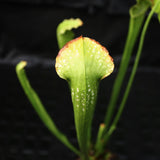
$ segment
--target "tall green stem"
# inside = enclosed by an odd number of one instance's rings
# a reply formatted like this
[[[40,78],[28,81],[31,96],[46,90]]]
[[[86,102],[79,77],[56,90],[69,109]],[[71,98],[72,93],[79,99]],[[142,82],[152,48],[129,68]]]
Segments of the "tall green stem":
[[[141,3],[143,4],[138,4],[134,6],[130,9],[130,18],[129,29],[127,38],[123,54],[119,69],[118,74],[114,83],[111,96],[106,114],[105,119],[105,123],[106,127],[105,128],[105,133],[108,129],[114,113],[118,98],[121,88],[122,84],[126,74],[127,68],[128,68],[132,52],[136,42],[138,36],[142,25],[145,17],[145,14],[149,6],[149,4],[145,4]]]
[[[114,128],[114,126],[111,126],[109,131],[109,127],[112,120],[115,109],[117,103],[118,97],[120,93],[122,84],[125,77],[130,60],[136,41],[141,29],[145,16],[145,14],[151,4],[149,0],[144,1],[139,0],[136,5],[133,6],[130,10],[130,17],[129,28],[127,38],[125,45],[119,70],[115,81],[113,87],[110,100],[109,103],[105,117],[104,123],[105,121],[105,127],[102,134],[101,133],[101,138],[97,137],[96,145],[94,146],[102,146],[97,149],[98,154],[96,155],[98,155],[103,152],[104,143],[105,145],[104,137],[106,137],[106,134],[109,134],[113,132]]]
[[[160,0],[159,0],[153,8],[149,14],[144,25],[141,35],[139,44],[136,56],[135,62],[133,67],[132,72],[129,79],[128,84],[125,91],[123,98],[121,102],[120,107],[118,111],[110,128],[108,132],[104,138],[104,142],[106,143],[115,129],[116,129],[117,124],[120,118],[122,113],[128,97],[133,81],[137,70],[141,54],[144,42],[145,35],[151,19],[156,9],[160,3]]]
[[[80,155],[80,152],[72,145],[64,134],[58,130],[55,124],[51,118],[48,114],[43,105],[40,99],[37,94],[30,85],[30,84],[26,75],[24,68],[27,64],[25,61],[21,61],[21,62],[17,64],[16,68],[16,72],[21,85],[25,93],[35,110],[39,116],[40,118],[46,126],[51,132],[54,135],[65,145],[71,150],[78,155]]]

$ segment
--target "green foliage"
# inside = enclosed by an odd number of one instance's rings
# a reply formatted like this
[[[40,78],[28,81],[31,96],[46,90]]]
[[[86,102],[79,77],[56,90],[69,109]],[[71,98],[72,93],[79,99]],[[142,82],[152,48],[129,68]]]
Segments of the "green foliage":
[[[48,129],[50,130],[52,134],[56,136],[61,142],[74,152],[79,155],[80,155],[80,152],[70,143],[65,135],[58,130],[54,122],[48,114],[39,97],[35,91],[34,91],[29,82],[25,72],[24,68],[27,64],[27,62],[23,61],[22,61],[18,63],[16,67],[16,72],[21,85],[24,91],[30,102],[39,116],[40,118]]]
[[[118,122],[120,118],[122,113],[128,97],[129,95],[130,90],[133,83],[133,82],[138,66],[142,49],[144,42],[145,35],[151,19],[155,11],[159,5],[160,4],[160,0],[156,3],[156,4],[152,9],[148,16],[142,29],[141,35],[140,38],[139,45],[137,50],[136,57],[131,74],[125,91],[118,110],[117,114],[116,114],[112,123],[108,131],[104,136],[102,139],[103,139],[104,144],[105,146],[108,141],[113,132],[116,128]],[[116,78],[115,84],[117,82],[117,83],[119,87],[118,89],[121,88],[121,87],[118,81],[117,80],[119,75]],[[109,113],[113,113],[113,110],[112,110],[114,107],[110,109],[112,111]],[[150,3],[146,4],[147,6],[148,4],[148,8]],[[112,88],[116,90],[117,92],[117,88]],[[115,100],[114,102],[116,103],[116,100],[118,99],[113,99]],[[134,32],[135,28],[132,32],[133,34]],[[120,73],[121,70],[119,70],[119,74]],[[108,124],[108,121],[105,123]],[[123,55],[124,57],[124,53],[125,53],[124,51]],[[122,59],[121,64],[123,60],[124,59]],[[131,9],[133,9],[132,7]],[[114,94],[113,97],[114,98]],[[146,8],[147,10],[147,7]],[[140,28],[139,29],[140,31]],[[127,43],[126,44],[127,46]],[[110,119],[109,120],[110,122]]]
[[[160,22],[160,0],[137,0],[137,4],[130,8],[130,18],[128,34],[123,53],[118,73],[114,83],[111,96],[105,117],[104,123],[100,124],[95,145],[91,142],[91,126],[97,98],[99,81],[111,74],[114,68],[113,61],[106,49],[93,39],[81,36],[75,39],[74,39],[74,34],[71,30],[80,26],[84,23],[79,19],[73,19],[65,20],[57,26],[57,39],[60,50],[57,57],[55,66],[56,68],[57,74],[68,82],[70,88],[74,112],[75,124],[80,151],[75,148],[69,141],[65,135],[59,131],[54,122],[48,114],[38,96],[31,86],[25,73],[24,67],[26,66],[26,62],[22,61],[16,67],[17,76],[28,98],[41,119],[49,130],[63,143],[70,149],[78,155],[80,156],[81,160],[97,160],[100,156],[104,160],[108,160],[111,156],[110,152],[105,153],[105,147],[114,131],[121,116],[125,105],[134,79],[138,66],[144,42],[145,35],[151,19],[154,13],[156,13]],[[127,71],[132,53],[132,52],[139,35],[140,33],[140,38],[136,56],[132,71],[117,113],[116,114],[115,109],[123,81]],[[151,10],[148,15],[144,23],[145,17],[150,6]],[[93,155],[89,155],[91,147],[94,150]],[[112,116],[115,112],[115,117]]]
[[[68,42],[74,38],[74,34],[72,30],[73,29],[75,29],[83,25],[83,23],[79,18],[75,19],[71,18],[72,19],[66,19],[58,25],[57,30],[57,37],[58,45],[60,49]]]
[[[137,3],[137,4],[132,7],[131,8],[129,12],[130,14],[130,18],[129,29],[127,38],[122,56],[121,62],[120,65],[117,76],[114,83],[112,91],[110,100],[108,106],[107,111],[105,117],[105,125],[106,125],[103,136],[107,136],[106,133],[108,131],[111,120],[113,117],[114,112],[117,104],[117,100],[118,100],[121,89],[122,84],[126,74],[127,69],[129,65],[130,60],[133,50],[135,44],[137,40],[137,38],[140,32],[140,30],[143,24],[145,16],[145,14],[150,5],[151,4],[146,1],[144,2],[140,0]]]

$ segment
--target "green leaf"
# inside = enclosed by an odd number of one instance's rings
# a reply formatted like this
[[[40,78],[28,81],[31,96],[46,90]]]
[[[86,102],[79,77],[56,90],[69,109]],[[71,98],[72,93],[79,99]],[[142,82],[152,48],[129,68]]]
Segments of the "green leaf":
[[[72,19],[66,19],[58,25],[57,30],[57,36],[58,44],[60,49],[68,42],[74,38],[74,34],[73,31],[70,30],[75,29],[83,25],[83,23],[79,18],[75,19],[71,18]]]
[[[144,42],[145,35],[151,19],[153,15],[153,14],[158,6],[160,2],[160,0],[158,0],[158,1],[152,9],[147,17],[147,18],[142,29],[141,36],[140,34],[140,39],[136,56],[132,71],[127,85],[123,96],[118,110],[117,113],[114,118],[107,133],[104,137],[104,143],[107,143],[114,130],[115,130],[118,122],[121,116],[129,94],[130,92],[131,87],[133,83],[134,78],[136,73],[139,62],[142,49]],[[118,76],[116,79],[117,84],[114,89],[115,89],[116,92],[119,93],[119,90],[118,92],[116,91],[119,85],[118,86],[119,81],[117,81]],[[121,71],[124,72],[123,67]],[[117,75],[120,77],[122,77],[122,75]],[[113,98],[115,97],[115,93],[113,96]],[[113,100],[117,100],[118,99],[113,99]],[[113,112],[111,112],[112,114],[113,116]],[[136,27],[131,27],[133,28],[137,27],[135,26]],[[122,60],[121,63],[122,65]],[[114,102],[116,101],[112,101]],[[134,35],[134,32],[133,33]]]
[[[105,117],[105,124],[106,126],[104,130],[104,135],[103,133],[104,137],[106,134],[112,119],[115,112],[115,110],[119,96],[124,79],[128,68],[132,53],[133,53],[133,49],[137,40],[139,34],[145,18],[145,15],[147,11],[150,6],[151,5],[149,0],[137,0],[137,4],[136,4],[133,6],[131,8],[129,12],[130,13],[130,17],[129,28],[127,37],[125,45],[123,52],[121,61],[118,72],[117,76],[113,85],[113,87],[110,99]],[[105,142],[104,143],[105,145]]]
[[[27,64],[27,62],[25,61],[21,61],[21,62],[17,64],[16,68],[16,72],[21,85],[24,90],[24,91],[30,102],[39,116],[40,118],[48,129],[50,130],[52,134],[56,136],[61,142],[74,152],[79,155],[80,154],[78,150],[72,145],[64,134],[59,131],[54,122],[49,115],[45,109],[45,108],[42,103],[39,97],[35,91],[34,91],[29,82],[25,72],[24,68]]]
[[[109,55],[108,51],[97,42],[95,40],[85,37],[80,37],[75,39],[66,44],[60,51],[56,59],[56,70],[58,75],[62,78],[68,81],[71,90],[72,100],[74,108],[75,122],[78,140],[80,147],[82,152],[86,152],[89,146],[92,119],[96,102],[98,89],[99,81],[112,73],[114,66],[112,58]]]

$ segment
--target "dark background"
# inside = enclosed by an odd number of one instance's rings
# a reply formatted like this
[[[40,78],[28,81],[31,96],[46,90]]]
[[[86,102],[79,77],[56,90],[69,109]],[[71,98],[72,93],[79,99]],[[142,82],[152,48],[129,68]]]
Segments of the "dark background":
[[[116,68],[114,72],[110,77],[103,80],[100,86],[99,97],[94,120],[93,135],[95,135],[99,123],[102,122],[112,87],[113,82],[117,72],[118,65],[120,61],[128,29],[129,16],[128,11],[131,6],[135,4],[135,0],[40,0],[0,0],[0,90],[0,160],[50,160],[75,159],[75,155],[52,136],[42,123],[25,96],[16,77],[15,66],[20,60],[27,60],[28,62],[26,69],[27,74],[33,87],[38,93],[47,109],[57,125],[63,132],[65,132],[73,144],[77,145],[75,137],[75,133],[70,95],[66,81],[60,79],[57,75],[54,68],[54,60],[58,52],[58,48],[56,38],[56,27],[64,18],[81,18],[84,23],[83,27],[75,29],[76,37],[81,35],[96,39],[98,41],[107,48],[114,59]],[[160,37],[159,24],[156,16],[154,16],[149,27],[146,37],[139,68],[124,112],[118,127],[111,140],[110,145],[110,149],[118,155],[121,160],[160,160],[160,102],[159,97],[160,83],[160,63],[159,65],[160,55],[159,46],[160,42],[159,37]],[[128,69],[128,74],[124,83],[125,85],[131,69],[131,64]],[[135,52],[132,57],[131,63],[133,63]],[[124,90],[122,88],[122,95]]]

